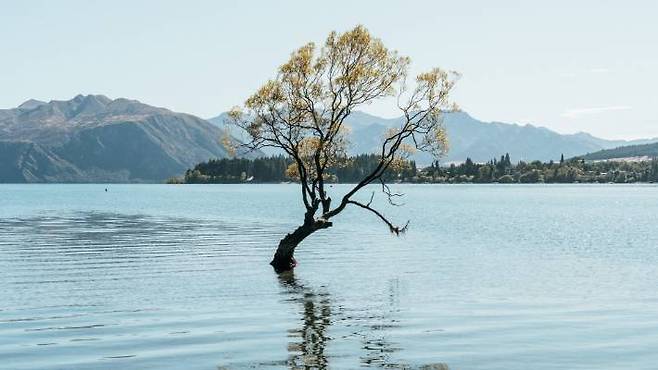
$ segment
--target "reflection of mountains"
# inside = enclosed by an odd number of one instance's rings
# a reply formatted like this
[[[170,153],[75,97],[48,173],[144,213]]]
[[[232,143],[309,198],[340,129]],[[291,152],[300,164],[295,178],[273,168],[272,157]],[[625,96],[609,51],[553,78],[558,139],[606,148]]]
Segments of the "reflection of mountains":
[[[397,280],[390,280],[389,285],[388,298],[385,311],[379,312],[374,312],[364,309],[349,313],[343,307],[334,305],[329,293],[324,290],[317,290],[296,279],[293,273],[279,275],[279,282],[285,290],[284,294],[289,296],[288,301],[300,305],[302,316],[300,320],[300,327],[295,328],[288,331],[290,342],[288,346],[289,355],[287,363],[290,369],[328,369],[331,365],[331,357],[326,351],[332,341],[336,342],[353,337],[359,337],[361,353],[360,357],[361,367],[377,367],[399,369],[410,369],[415,368],[407,364],[394,361],[393,355],[402,349],[398,344],[387,338],[387,330],[398,327],[400,323],[394,318],[399,306],[399,288]],[[350,328],[352,333],[339,338],[331,337],[328,333],[332,323],[341,322],[342,326]],[[448,366],[440,363],[417,367],[424,370],[449,370]]]

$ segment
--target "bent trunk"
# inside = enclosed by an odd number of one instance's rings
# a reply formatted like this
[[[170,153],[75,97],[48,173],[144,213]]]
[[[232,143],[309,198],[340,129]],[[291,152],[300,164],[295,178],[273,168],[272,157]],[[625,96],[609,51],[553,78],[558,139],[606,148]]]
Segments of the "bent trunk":
[[[333,226],[331,222],[323,220],[313,220],[315,221],[306,222],[291,233],[288,234],[280,241],[272,261],[270,263],[278,274],[279,273],[290,270],[295,267],[294,252],[297,246],[307,237],[316,231]]]

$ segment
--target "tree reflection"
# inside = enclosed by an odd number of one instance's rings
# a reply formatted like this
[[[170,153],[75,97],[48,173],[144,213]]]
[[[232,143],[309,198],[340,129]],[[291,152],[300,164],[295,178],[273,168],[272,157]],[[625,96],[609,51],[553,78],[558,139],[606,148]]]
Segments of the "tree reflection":
[[[303,318],[301,328],[289,330],[287,335],[292,339],[288,346],[289,355],[288,364],[291,369],[327,369],[328,362],[325,350],[330,339],[326,333],[328,328],[331,324],[332,311],[330,297],[327,292],[316,292],[296,279],[292,271],[279,275],[279,282],[291,296],[290,301],[299,303],[302,307]]]
[[[411,368],[406,364],[397,363],[393,358],[393,354],[401,350],[397,343],[391,341],[388,337],[390,330],[400,327],[398,320],[394,318],[399,310],[399,281],[396,279],[392,279],[387,282],[387,289],[384,301],[362,313],[365,316],[358,321],[363,328],[357,335],[361,336],[362,346],[364,353],[360,356],[362,366],[369,367],[403,368],[404,369]]]
[[[412,366],[407,363],[395,361],[394,354],[402,349],[399,344],[389,339],[391,331],[399,327],[400,323],[396,318],[399,311],[399,281],[395,279],[389,281],[385,299],[374,306],[363,307],[347,311],[333,302],[328,292],[312,288],[295,278],[293,271],[279,275],[279,281],[288,297],[286,301],[299,305],[301,314],[300,327],[288,331],[289,340],[287,365],[291,369],[326,369],[330,367],[331,358],[327,353],[328,347],[333,338],[326,333],[332,324],[336,323],[338,331],[349,327],[350,334],[338,337],[335,341],[350,341],[356,339],[354,352],[363,352],[359,356],[360,367],[372,367],[396,369],[449,370],[448,365],[441,363],[429,364],[421,366]]]

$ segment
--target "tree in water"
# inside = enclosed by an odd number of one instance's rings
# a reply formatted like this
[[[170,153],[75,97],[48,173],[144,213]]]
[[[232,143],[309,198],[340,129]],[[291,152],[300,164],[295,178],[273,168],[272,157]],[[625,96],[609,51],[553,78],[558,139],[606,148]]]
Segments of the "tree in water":
[[[398,235],[406,230],[407,225],[397,226],[372,206],[372,198],[367,203],[354,200],[355,194],[371,183],[379,184],[390,202],[398,194],[391,192],[382,177],[388,169],[397,167],[415,150],[427,151],[437,158],[447,150],[447,138],[442,119],[442,112],[458,109],[449,100],[449,95],[459,75],[436,68],[416,76],[414,87],[408,87],[406,83],[410,59],[388,49],[361,25],[341,34],[331,32],[322,48],[310,42],[292,53],[289,60],[280,67],[275,78],[268,81],[245,102],[245,106],[232,109],[229,115],[229,121],[248,132],[250,140],[246,145],[252,149],[271,147],[280,149],[293,160],[286,173],[299,181],[301,198],[305,211],[303,223],[280,241],[271,264],[277,272],[289,270],[295,266],[294,252],[299,243],[314,232],[331,227],[334,218],[349,206],[355,206],[372,213],[387,225],[391,232]],[[378,164],[336,202],[332,202],[326,186],[328,168],[335,166],[346,157],[349,130],[344,121],[358,108],[375,101],[396,96],[403,118],[399,126],[391,129],[382,138]]]

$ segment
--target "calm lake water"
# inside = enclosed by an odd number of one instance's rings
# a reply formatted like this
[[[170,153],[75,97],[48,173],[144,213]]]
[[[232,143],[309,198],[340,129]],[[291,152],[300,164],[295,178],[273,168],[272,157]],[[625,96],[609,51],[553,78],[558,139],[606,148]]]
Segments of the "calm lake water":
[[[658,358],[658,187],[649,185],[549,186],[405,185],[396,187],[406,194],[404,207],[380,206],[384,213],[403,223],[411,218],[409,233],[397,239],[373,216],[355,208],[336,217],[334,228],[314,234],[296,252],[299,265],[293,276],[277,277],[268,264],[278,240],[301,221],[302,211],[296,185],[187,185],[0,185],[0,369],[135,369],[348,368],[369,367],[439,369],[442,363],[452,369],[656,369]]]

